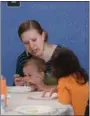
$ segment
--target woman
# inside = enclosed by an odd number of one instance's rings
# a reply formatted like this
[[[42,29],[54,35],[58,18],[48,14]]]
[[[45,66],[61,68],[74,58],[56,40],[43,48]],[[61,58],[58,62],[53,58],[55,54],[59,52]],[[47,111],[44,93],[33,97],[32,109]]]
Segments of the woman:
[[[23,43],[26,50],[18,57],[17,64],[16,73],[17,75],[18,74],[18,77],[22,77],[24,76],[23,71],[23,65],[26,60],[31,58],[33,56],[39,57],[40,58],[44,60],[45,60],[46,64],[46,75],[47,75],[45,79],[44,78],[44,83],[48,85],[55,85],[57,84],[56,80],[52,77],[51,76],[52,71],[51,64],[51,60],[56,52],[57,50],[61,48],[59,45],[54,45],[50,44],[46,41],[48,41],[48,35],[47,33],[41,26],[37,21],[33,20],[28,20],[24,22],[19,26],[18,33],[18,34],[22,42]],[[15,85],[23,85],[24,83],[22,79],[23,78],[17,78],[17,76],[16,74],[15,78]]]

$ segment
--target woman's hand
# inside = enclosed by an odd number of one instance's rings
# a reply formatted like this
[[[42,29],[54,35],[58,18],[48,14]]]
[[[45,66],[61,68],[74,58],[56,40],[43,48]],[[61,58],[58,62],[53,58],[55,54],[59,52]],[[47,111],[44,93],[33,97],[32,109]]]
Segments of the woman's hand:
[[[23,86],[24,84],[23,77],[21,77],[17,74],[14,74],[15,81],[15,85],[18,86]]]

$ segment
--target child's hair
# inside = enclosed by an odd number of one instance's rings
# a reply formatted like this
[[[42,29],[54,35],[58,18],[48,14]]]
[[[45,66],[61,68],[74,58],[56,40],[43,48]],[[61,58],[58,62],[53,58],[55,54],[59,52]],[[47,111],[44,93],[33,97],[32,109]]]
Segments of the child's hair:
[[[84,82],[84,83],[81,84],[87,83],[86,82],[88,81],[88,74],[86,72],[81,66],[78,59],[74,53],[70,50],[66,48],[60,48],[53,57],[51,61],[52,65],[53,72],[53,76],[58,79],[63,78],[61,77],[69,76],[71,74],[75,73],[77,75],[77,81],[80,82],[78,80],[82,80],[83,78]]]
[[[45,72],[46,68],[45,61],[42,59],[34,56],[33,55],[30,59],[26,60],[23,66],[23,68],[24,68],[31,64],[32,63],[36,66],[38,71],[43,72]]]

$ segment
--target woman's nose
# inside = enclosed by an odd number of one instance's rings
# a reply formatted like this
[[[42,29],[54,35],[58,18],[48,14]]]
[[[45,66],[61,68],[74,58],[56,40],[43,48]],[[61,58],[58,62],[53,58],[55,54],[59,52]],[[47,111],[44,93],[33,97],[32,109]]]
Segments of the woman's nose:
[[[33,43],[29,41],[29,48],[32,49],[33,49],[34,45]]]

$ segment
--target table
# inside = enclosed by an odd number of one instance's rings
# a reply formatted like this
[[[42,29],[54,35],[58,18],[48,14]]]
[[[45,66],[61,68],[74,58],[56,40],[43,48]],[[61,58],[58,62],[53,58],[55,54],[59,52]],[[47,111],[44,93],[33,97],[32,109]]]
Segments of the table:
[[[14,109],[22,105],[47,105],[55,108],[59,108],[60,110],[60,114],[58,115],[73,115],[73,111],[71,106],[68,106],[68,110],[65,110],[65,105],[63,105],[59,103],[58,103],[57,99],[53,100],[38,100],[28,99],[28,98],[32,93],[33,92],[20,93],[18,93],[14,92],[16,93],[12,92],[14,93],[9,93],[10,97],[8,100],[8,107],[6,108],[6,112],[2,115],[23,115],[19,113],[14,111]],[[37,93],[38,92],[34,92],[36,95]],[[22,88],[23,90],[23,87]]]

